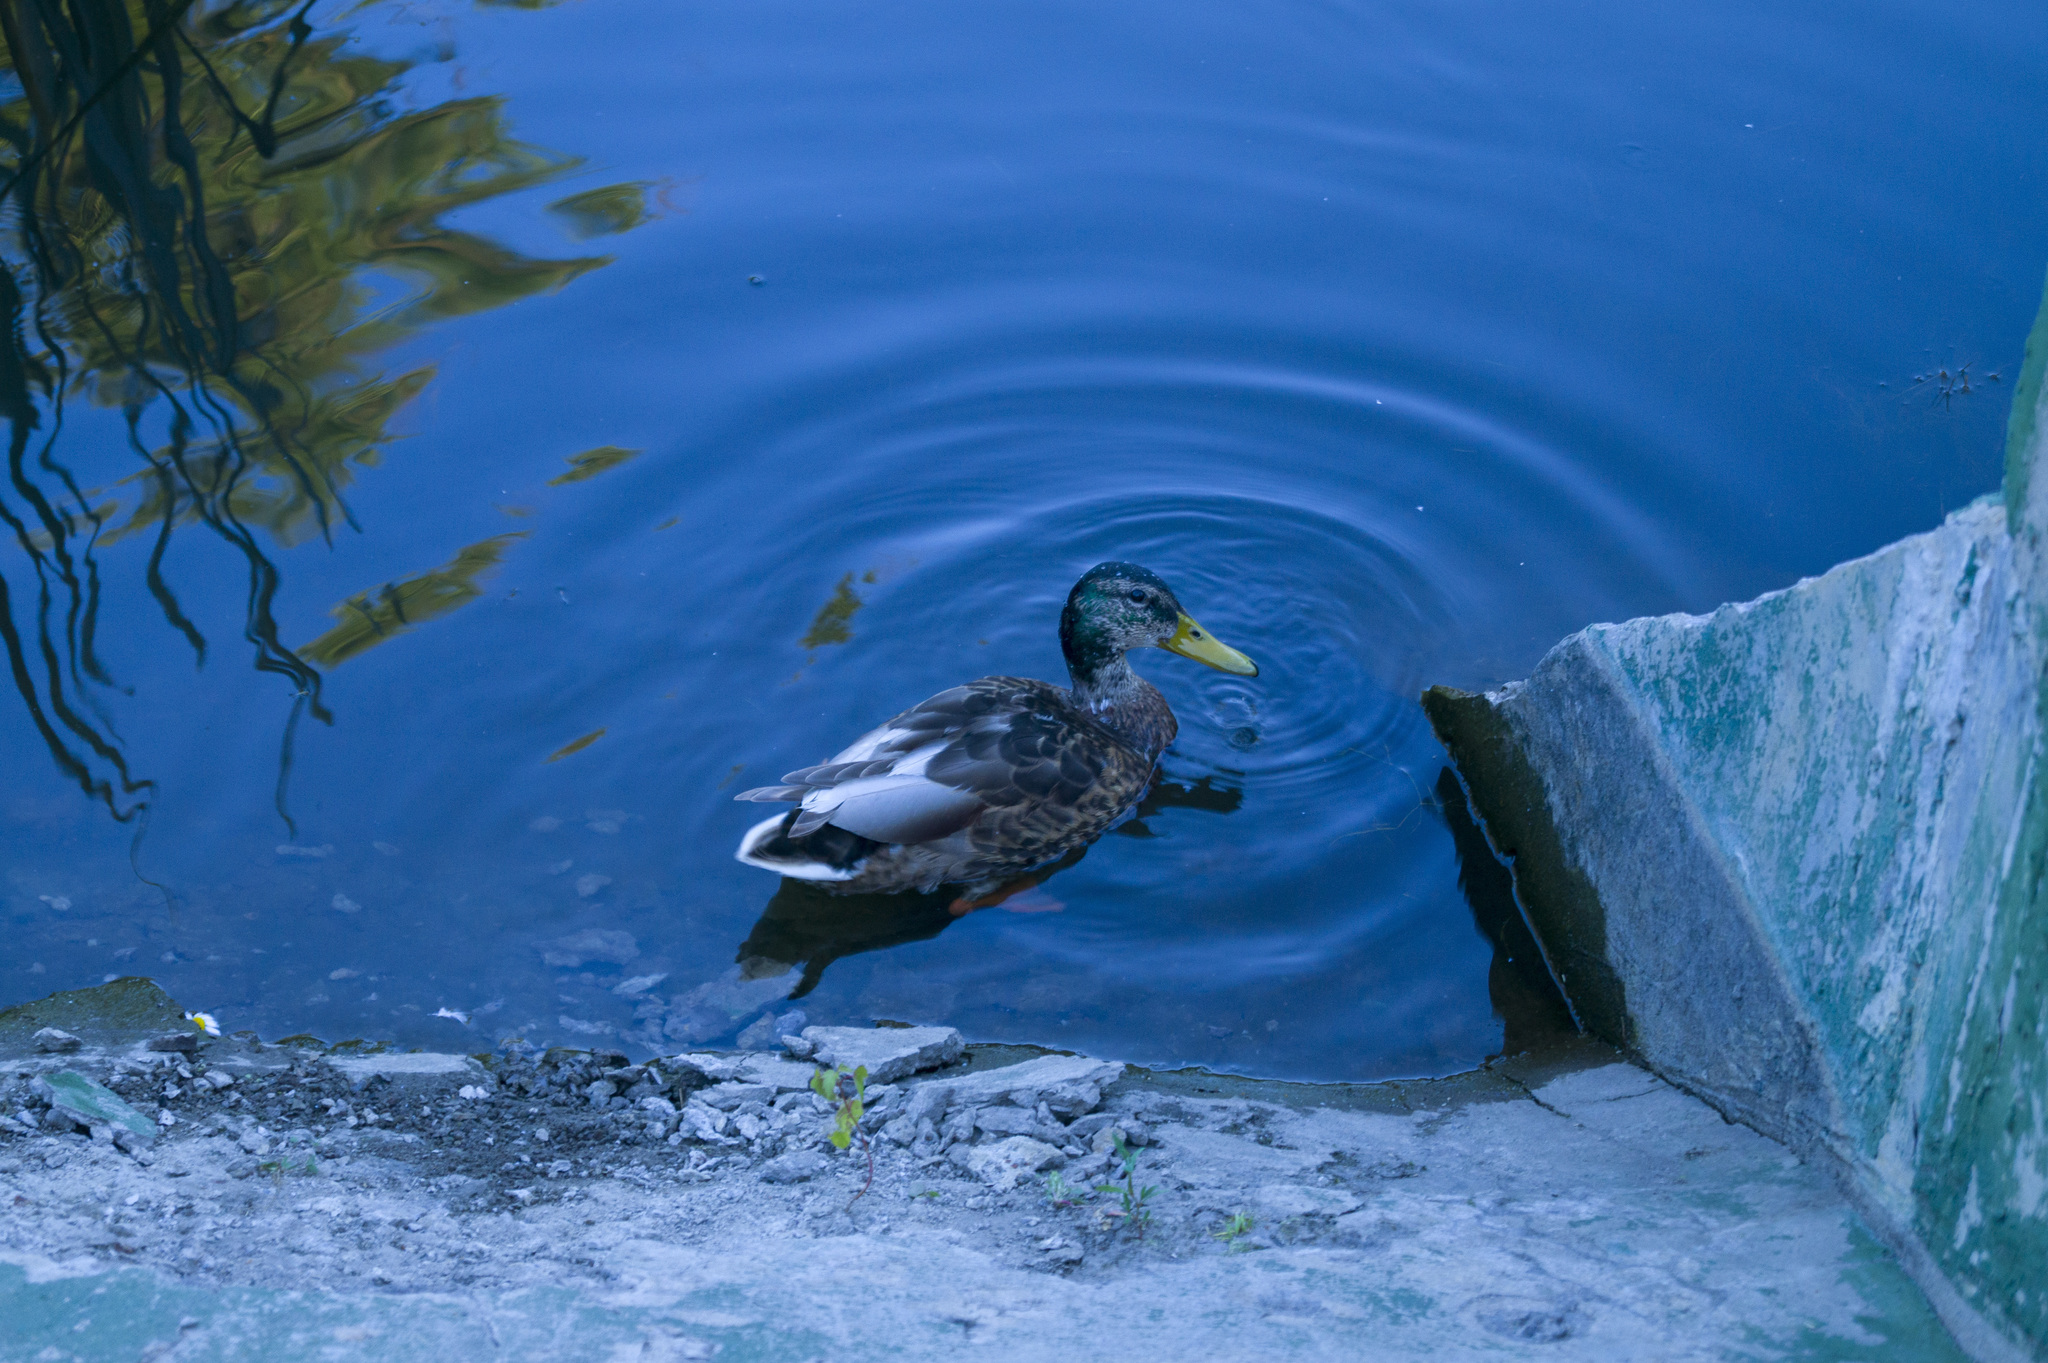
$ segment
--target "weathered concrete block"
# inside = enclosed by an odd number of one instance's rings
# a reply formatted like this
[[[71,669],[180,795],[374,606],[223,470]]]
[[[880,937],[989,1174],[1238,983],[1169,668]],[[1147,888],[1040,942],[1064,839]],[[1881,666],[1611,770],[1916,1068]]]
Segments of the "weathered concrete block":
[[[930,1120],[936,1123],[950,1110],[1005,1102],[1032,1109],[1038,1102],[1083,1091],[1096,1093],[1123,1075],[1123,1064],[1080,1056],[1053,1055],[951,1079],[929,1081],[918,1086],[911,1095],[906,1113],[913,1121]]]
[[[1458,765],[1555,973],[1584,1024],[1745,1122],[1832,1162],[1966,1347],[1983,1358],[2048,1352],[2048,897],[2048,698],[2048,476],[2048,421],[2040,420],[2048,309],[2043,310],[2016,393],[2005,496],[1959,510],[1940,527],[1777,593],[1711,613],[1595,626],[1557,645],[1527,680],[1479,696],[1436,687],[1423,704]]]
[[[1065,1157],[1058,1148],[1028,1136],[1018,1135],[976,1146],[955,1145],[947,1156],[951,1162],[1000,1191],[1012,1188],[1029,1175],[1043,1169],[1064,1164]]]
[[[889,1082],[957,1061],[964,1051],[964,1041],[957,1029],[946,1027],[881,1028],[807,1027],[801,1037],[813,1046],[815,1059],[822,1065],[835,1065],[848,1070],[866,1065],[869,1083]]]

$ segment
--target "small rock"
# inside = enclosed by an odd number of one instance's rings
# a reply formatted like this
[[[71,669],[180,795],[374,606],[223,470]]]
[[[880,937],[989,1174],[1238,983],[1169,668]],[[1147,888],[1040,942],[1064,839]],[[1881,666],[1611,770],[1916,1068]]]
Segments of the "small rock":
[[[77,1051],[83,1044],[81,1039],[74,1035],[53,1027],[45,1027],[34,1033],[33,1039],[38,1051],[46,1053],[68,1053]]]
[[[765,1014],[741,1032],[735,1042],[743,1050],[764,1049],[791,1036],[800,1034],[808,1024],[807,1014],[802,1009],[793,1009],[776,1016]]]
[[[674,1068],[694,1073],[702,1079],[715,1084],[738,1078],[751,1057],[743,1056],[723,1056],[707,1053],[691,1053],[672,1057],[668,1063]]]
[[[717,1084],[691,1095],[692,1101],[700,1100],[722,1110],[732,1110],[747,1102],[771,1103],[778,1091],[770,1085],[734,1081]]]
[[[729,1142],[724,1133],[728,1120],[726,1114],[703,1103],[693,1101],[686,1104],[680,1116],[681,1124],[688,1134],[702,1142],[723,1144]]]
[[[622,981],[612,987],[612,992],[620,997],[635,998],[647,993],[668,977],[667,971],[635,976]]]
[[[805,1039],[800,1035],[784,1035],[780,1039],[782,1046],[791,1056],[800,1061],[808,1061],[814,1057],[816,1050],[815,1043]]]
[[[1036,1244],[1036,1248],[1042,1251],[1044,1260],[1049,1263],[1067,1265],[1078,1265],[1085,1257],[1085,1251],[1079,1246],[1056,1234]]]
[[[761,1181],[773,1184],[792,1184],[806,1181],[824,1174],[829,1166],[825,1157],[815,1152],[795,1152],[767,1161],[762,1167],[759,1174]]]
[[[195,1033],[181,1032],[161,1035],[150,1040],[147,1044],[147,1049],[152,1052],[192,1055],[197,1051],[199,1038]]]
[[[1063,1146],[1067,1140],[1064,1129],[1041,1119],[1038,1114],[1024,1108],[1006,1105],[993,1105],[975,1110],[973,1118],[975,1129],[979,1132],[997,1136],[1020,1135],[1030,1136],[1056,1146]]]
[[[1026,1176],[1045,1168],[1063,1165],[1066,1158],[1057,1148],[1028,1136],[1014,1136],[978,1146],[956,1145],[947,1154],[954,1164],[985,1182],[999,1192],[1013,1188]]]
[[[1093,1111],[1101,1101],[1100,1087],[1092,1082],[1071,1082],[1053,1085],[1041,1091],[1040,1102],[1062,1120],[1073,1120]]]
[[[849,1070],[865,1065],[870,1083],[889,1082],[957,1061],[964,1052],[964,1041],[957,1029],[948,1027],[882,1028],[806,1027],[801,1038],[813,1044],[817,1061]]]
[[[747,1083],[768,1085],[782,1092],[808,1090],[812,1076],[816,1072],[813,1066],[785,1060],[770,1055],[748,1056],[737,1077]]]
[[[637,940],[632,934],[616,929],[589,929],[556,940],[542,949],[543,960],[548,965],[572,968],[591,962],[601,962],[623,965],[640,955]]]

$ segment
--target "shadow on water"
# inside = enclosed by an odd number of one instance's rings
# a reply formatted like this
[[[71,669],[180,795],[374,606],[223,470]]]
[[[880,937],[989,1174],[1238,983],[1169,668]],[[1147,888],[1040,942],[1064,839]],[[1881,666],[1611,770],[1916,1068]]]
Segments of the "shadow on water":
[[[1458,880],[1480,932],[1493,946],[1493,957],[1488,976],[1489,999],[1504,1028],[1501,1054],[1524,1052],[1549,1037],[1575,1034],[1578,1029],[1517,903],[1510,870],[1499,861],[1472,815],[1462,787],[1448,766],[1441,771],[1435,789],[1437,804],[1451,832],[1459,871]]]
[[[21,0],[0,6],[5,65],[0,71],[0,256],[0,410],[8,424],[8,475],[0,510],[33,580],[0,578],[0,630],[13,686],[58,769],[122,822],[146,815],[156,784],[131,772],[106,696],[128,693],[101,658],[101,549],[126,537],[149,537],[142,578],[157,612],[203,667],[209,642],[163,569],[174,532],[189,526],[227,545],[240,562],[241,632],[255,670],[277,676],[286,695],[275,802],[284,821],[293,732],[303,713],[330,724],[320,672],[477,596],[476,582],[519,537],[455,547],[441,568],[353,595],[335,607],[336,628],[297,649],[281,640],[274,609],[282,579],[273,551],[358,528],[344,496],[357,470],[378,464],[398,413],[434,379],[433,366],[380,373],[373,358],[438,320],[485,311],[562,286],[610,258],[535,259],[441,221],[458,210],[559,178],[580,162],[511,140],[500,99],[473,96],[406,111],[400,85],[412,63],[363,54],[347,29],[310,24],[311,1],[201,4],[188,0]],[[58,456],[67,400],[120,411],[131,469],[98,469],[101,487]],[[638,184],[591,191],[607,210],[593,230],[622,230],[646,219]]]
[[[963,901],[951,886],[930,893],[834,894],[810,882],[785,878],[737,951],[738,985],[766,982],[767,990],[715,990],[679,1003],[678,1015],[667,1027],[671,1039],[702,1041],[731,1029],[750,1011],[782,999],[799,1000],[816,988],[828,966],[844,957],[931,939],[969,913],[1008,902],[1013,909],[1032,912],[1032,901],[1020,897],[1081,861],[1087,850],[1084,846],[1008,887],[1002,900]],[[1129,818],[1110,831],[1127,836],[1154,837],[1145,820],[1169,809],[1183,808],[1218,814],[1234,813],[1242,805],[1242,790],[1218,783],[1216,774],[1185,782],[1158,775]],[[785,994],[780,985],[793,969],[801,972]],[[730,1001],[722,1011],[713,1000],[713,994]]]
[[[736,968],[725,977],[674,1001],[665,1020],[665,1038],[698,1044],[728,1034],[752,1016],[781,1002],[800,1000],[817,988],[827,968],[841,958],[933,939],[966,914],[996,904],[963,902],[950,887],[931,893],[837,895],[809,882],[784,879],[736,954]],[[1494,949],[1487,984],[1494,1012],[1503,1025],[1501,1054],[1524,1052],[1550,1038],[1576,1034],[1576,1025],[1515,899],[1510,870],[1497,859],[1472,814],[1455,774],[1446,766],[1437,779],[1434,805],[1444,818],[1453,839],[1459,884],[1479,932]],[[1211,775],[1187,781],[1160,776],[1129,818],[1110,831],[1129,837],[1154,837],[1146,821],[1166,809],[1184,808],[1225,815],[1241,808],[1242,790]],[[1084,847],[1032,876],[1016,889],[1031,890],[1083,859]],[[1028,900],[1012,905],[1029,911]]]

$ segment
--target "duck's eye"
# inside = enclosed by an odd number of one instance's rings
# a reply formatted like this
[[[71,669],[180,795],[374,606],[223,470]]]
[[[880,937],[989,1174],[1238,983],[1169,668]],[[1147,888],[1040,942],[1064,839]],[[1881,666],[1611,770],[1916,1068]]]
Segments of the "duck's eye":
[[[1150,599],[1147,591],[1141,588],[1130,590],[1129,599],[1135,603],[1144,604]]]

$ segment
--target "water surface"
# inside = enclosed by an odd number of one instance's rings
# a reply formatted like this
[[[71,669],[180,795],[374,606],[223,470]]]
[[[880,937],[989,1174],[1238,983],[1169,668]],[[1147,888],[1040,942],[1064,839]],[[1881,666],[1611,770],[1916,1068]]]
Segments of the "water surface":
[[[646,1047],[725,1042],[796,1005],[814,1022],[947,1021],[974,1035],[1290,1077],[1359,1079],[1463,1069],[1502,1045],[1494,917],[1461,893],[1457,852],[1474,844],[1414,696],[1430,681],[1474,687],[1523,675],[1551,642],[1588,622],[1744,599],[1923,527],[1997,484],[1999,435],[2048,240],[2040,63],[2048,22],[2034,6],[1749,6],[1663,14],[1624,4],[868,5],[592,0],[556,5],[316,4],[199,6],[177,48],[189,165],[167,143],[159,63],[121,69],[105,45],[38,111],[20,79],[0,90],[17,169],[99,83],[115,84],[14,186],[3,227],[17,288],[5,576],[17,697],[0,712],[0,892],[10,998],[141,972],[239,1026],[481,1048],[504,1036]],[[987,672],[1061,677],[1054,621],[1075,576],[1110,556],[1145,562],[1263,675],[1239,680],[1160,654],[1138,660],[1180,714],[1181,735],[1141,816],[1018,902],[957,918],[941,903],[824,901],[729,859],[757,807],[729,802],[937,690]]]

